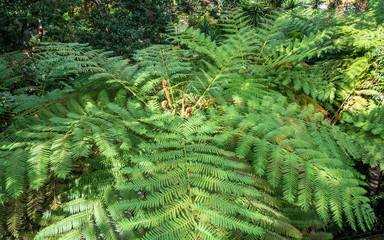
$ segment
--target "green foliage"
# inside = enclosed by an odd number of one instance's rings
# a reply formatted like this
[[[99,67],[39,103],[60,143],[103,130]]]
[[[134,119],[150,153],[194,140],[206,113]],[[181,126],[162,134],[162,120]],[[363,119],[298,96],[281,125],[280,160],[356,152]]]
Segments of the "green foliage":
[[[297,0],[286,0],[285,2],[284,0],[283,7],[283,8],[288,10],[293,9],[301,5],[302,3],[301,1]]]
[[[231,159],[235,155],[217,147],[211,142],[215,139],[212,134],[217,128],[206,120],[203,116],[196,115],[184,121],[168,114],[169,121],[155,123],[161,135],[150,133],[148,141],[140,146],[144,154],[132,157],[132,161],[138,166],[129,170],[130,181],[116,187],[123,191],[136,192],[143,189],[146,193],[145,198],[137,197],[127,201],[120,202],[117,208],[133,210],[134,217],[123,221],[119,224],[119,228],[126,230],[141,228],[150,229],[150,231],[146,231],[142,239],[172,239],[182,235],[184,239],[205,239],[230,238],[231,232],[236,231],[242,232],[248,235],[259,236],[265,233],[262,227],[278,233],[297,238],[301,236],[295,228],[285,223],[275,216],[264,216],[263,211],[266,203],[259,203],[265,196],[253,187],[255,181],[260,181],[243,170],[246,166]]]
[[[64,19],[62,15],[70,9],[76,1],[53,1],[49,0],[45,1],[38,1],[16,0],[14,1],[2,1],[0,4],[1,25],[0,26],[0,53],[8,52],[23,49],[29,45],[27,44],[36,45],[34,44],[40,40],[40,42],[45,32],[52,36],[58,34],[62,37],[67,33],[59,31],[58,30],[64,26],[66,21]]]
[[[363,112],[358,114],[348,115],[346,113],[345,121],[350,122],[349,132],[355,139],[360,145],[363,150],[362,161],[372,166],[376,166],[380,165],[381,169],[384,165],[383,158],[382,140],[384,139],[383,129],[383,114],[384,112],[382,107],[374,107],[364,114]]]
[[[163,35],[165,28],[169,23],[174,21],[174,1],[170,0],[142,1],[144,2],[113,0],[98,2],[87,7],[83,7],[79,12],[72,12],[73,16],[69,21],[73,22],[74,30],[71,41],[82,42],[88,43],[92,46],[108,50],[112,50],[117,53],[131,55],[135,50],[143,48],[153,44],[161,43],[165,40]],[[53,39],[60,41],[62,39]]]
[[[372,1],[368,1],[368,9],[373,15],[377,23],[378,24],[382,24],[384,20],[383,13],[383,2],[379,0],[370,0]]]
[[[159,224],[170,231],[168,235],[155,229],[145,233],[151,240],[159,234],[168,239],[176,234],[188,237],[189,228],[200,230],[195,237],[228,235],[234,230],[254,235],[265,234],[261,227],[270,226],[271,230],[283,235],[301,236],[296,229],[283,221],[281,215],[263,216],[265,206],[259,202],[268,197],[253,186],[255,181],[261,181],[243,170],[246,166],[230,159],[235,155],[212,145],[211,141],[215,138],[210,136],[216,127],[203,122],[204,117],[197,115],[185,121],[168,113],[155,115],[140,120],[135,123],[132,114],[124,108],[114,103],[110,103],[106,94],[102,92],[94,104],[89,96],[82,97],[84,108],[74,102],[68,104],[68,111],[59,105],[52,106],[50,111],[44,110],[38,117],[42,119],[49,117],[51,124],[44,126],[38,124],[15,134],[37,139],[36,141],[23,142],[21,137],[19,142],[12,141],[7,147],[21,146],[28,149],[31,154],[23,156],[34,174],[28,176],[30,187],[38,189],[47,177],[40,171],[51,172],[61,179],[69,175],[64,162],[73,161],[78,157],[87,157],[90,164],[95,167],[92,157],[100,152],[108,165],[71,181],[74,185],[69,185],[69,190],[62,195],[76,199],[59,207],[69,214],[61,217],[38,234],[37,239],[64,233],[69,236],[88,231],[89,225],[92,220],[103,234],[114,232],[111,226],[104,226],[108,218],[101,201],[89,199],[78,199],[79,193],[85,197],[96,196],[100,191],[105,193],[111,189],[111,181],[119,183],[116,188],[125,196],[130,195],[131,200],[124,202],[119,201],[117,209],[130,210],[139,217],[122,221],[118,226],[122,231],[127,232],[138,225],[151,229]],[[115,158],[119,156],[129,159],[136,142],[141,143],[135,147],[144,153],[133,157],[130,161],[135,167],[124,168],[125,164]],[[99,149],[77,156],[77,151],[91,148],[81,143],[85,139],[94,139],[87,143]],[[189,218],[206,219],[184,225],[190,209],[196,209]],[[119,175],[120,171],[132,180],[125,182]],[[127,109],[137,113],[137,107],[127,105]],[[141,191],[145,191],[145,200],[136,195]],[[65,148],[63,139],[69,142],[70,148]],[[146,139],[145,143],[137,141],[137,137]],[[21,181],[15,177],[5,182]],[[64,154],[57,153],[58,148],[63,148]],[[158,129],[154,134],[150,129],[154,127]],[[214,230],[206,224],[218,226]],[[60,168],[54,167],[59,160]],[[121,98],[121,92],[114,99]],[[145,117],[145,112],[141,112],[140,116]],[[179,141],[185,137],[185,143]],[[112,204],[108,209],[116,208]],[[97,108],[104,105],[104,110]],[[75,129],[82,129],[78,134]],[[180,206],[174,209],[169,206]],[[98,123],[104,127],[94,125]],[[115,141],[121,143],[116,146]],[[157,209],[154,213],[151,208]],[[179,230],[172,231],[173,227]],[[260,226],[252,226],[252,223]],[[112,235],[107,239],[113,239]]]
[[[384,48],[382,47],[381,47],[375,51],[374,54],[374,58],[376,58],[376,63],[377,68],[375,73],[373,75],[375,76],[373,76],[375,80],[373,87],[372,85],[373,90],[378,90],[376,91],[382,92],[384,89],[383,90],[384,82],[384,67],[383,69],[384,63]]]
[[[372,71],[370,54],[354,57],[369,50],[360,46],[355,52],[338,45],[339,34],[325,29],[329,22],[317,27],[329,15],[315,16],[308,12],[301,13],[294,10],[286,15],[270,15],[266,22],[255,28],[243,11],[230,12],[218,26],[222,34],[220,41],[215,41],[202,31],[191,28],[182,31],[179,26],[170,26],[172,45],[155,45],[137,52],[134,57],[135,63],[101,50],[94,50],[86,45],[57,43],[41,44],[36,55],[36,63],[47,84],[62,82],[61,96],[20,110],[24,115],[15,119],[1,136],[0,151],[1,176],[0,181],[2,203],[9,220],[1,224],[4,229],[1,236],[19,238],[29,231],[22,223],[30,223],[38,232],[34,239],[96,239],[100,237],[107,239],[137,238],[142,239],[300,239],[333,238],[324,230],[332,223],[343,229],[347,223],[354,230],[372,228],[375,218],[360,175],[353,167],[353,160],[372,156],[372,150],[355,142],[355,134],[350,136],[332,124],[324,107],[340,104],[346,91],[354,96],[367,94],[359,86]],[[368,115],[356,114],[364,122],[358,126],[370,135],[381,136],[381,108],[371,108]],[[344,51],[349,54],[347,59],[338,60],[331,57],[338,51]],[[52,90],[35,97],[41,99],[56,90]],[[5,78],[9,78],[6,67],[2,67]],[[356,40],[356,30],[350,34]],[[27,207],[17,207],[28,201]],[[346,125],[343,130],[352,128]]]
[[[113,51],[120,54],[130,55],[136,50],[150,45],[151,44],[164,42],[163,33],[167,24],[174,21],[173,1],[167,0],[161,0],[142,2],[113,0],[101,1],[72,0],[62,1],[57,1],[47,0],[34,2],[23,0],[15,1],[3,1],[0,4],[0,14],[2,17],[2,23],[0,27],[0,53],[23,49],[42,41],[80,42],[89,44],[95,47]]]
[[[223,115],[223,120],[229,128],[223,130],[227,142],[236,142],[235,149],[237,156],[251,162],[256,174],[267,179],[271,186],[279,190],[286,201],[293,203],[298,200],[298,204],[305,210],[309,210],[313,204],[317,212],[324,222],[329,222],[332,218],[341,228],[342,222],[341,214],[345,214],[350,225],[355,229],[355,221],[352,214],[359,214],[357,224],[364,229],[366,223],[369,229],[374,222],[370,212],[369,199],[365,197],[355,197],[366,191],[358,187],[360,183],[357,178],[351,166],[352,162],[350,156],[357,158],[358,153],[350,139],[337,128],[330,126],[328,120],[324,120],[321,113],[313,113],[313,106],[308,107],[305,111],[300,111],[300,107],[295,104],[287,104],[284,99],[276,99],[267,98],[261,101],[242,103],[235,110],[231,105],[227,110],[230,115]],[[349,204],[362,207],[353,213]]]
[[[266,19],[268,15],[268,12],[267,1],[262,1],[246,0],[242,0],[240,3],[241,8],[245,13],[250,22],[253,26],[260,26]]]

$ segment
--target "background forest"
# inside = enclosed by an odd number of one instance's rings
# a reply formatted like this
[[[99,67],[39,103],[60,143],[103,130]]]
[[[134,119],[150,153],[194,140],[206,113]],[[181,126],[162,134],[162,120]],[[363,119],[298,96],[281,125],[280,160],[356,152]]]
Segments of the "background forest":
[[[363,236],[384,233],[384,190],[383,186],[384,144],[384,0],[357,1],[346,9],[340,0],[330,1],[329,9],[318,9],[322,2],[315,0],[309,8],[298,0],[42,0],[2,0],[0,4],[0,176],[0,239],[165,239],[342,239],[346,236]]]

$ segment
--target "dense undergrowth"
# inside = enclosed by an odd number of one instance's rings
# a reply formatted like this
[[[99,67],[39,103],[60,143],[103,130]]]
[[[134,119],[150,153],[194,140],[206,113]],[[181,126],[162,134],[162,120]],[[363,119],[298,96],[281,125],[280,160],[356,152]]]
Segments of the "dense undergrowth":
[[[240,10],[227,12],[220,20],[201,28],[170,25],[168,29],[169,44],[153,45],[138,51],[132,59],[126,59],[111,52],[93,49],[86,44],[43,42],[27,53],[19,52],[3,55],[0,62],[0,76],[2,80],[2,124],[0,170],[0,236],[4,239],[311,239],[331,239],[340,232],[365,231],[379,227],[382,221],[374,216],[382,214],[375,206],[381,202],[382,188],[365,176],[357,166],[383,167],[384,111],[382,107],[384,60],[381,1],[371,1],[367,12],[341,16],[332,11],[314,12],[310,9],[295,8],[281,13],[265,12],[265,16],[256,22],[248,13]]]

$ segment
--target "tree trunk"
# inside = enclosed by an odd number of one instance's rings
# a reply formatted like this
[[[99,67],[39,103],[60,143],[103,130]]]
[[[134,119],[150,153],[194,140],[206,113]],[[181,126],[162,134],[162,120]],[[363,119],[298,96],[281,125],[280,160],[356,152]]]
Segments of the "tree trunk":
[[[382,181],[383,173],[384,171],[381,170],[380,167],[376,167],[372,168],[369,168],[368,171],[368,189],[370,194],[373,195],[377,193],[379,189],[381,181]]]

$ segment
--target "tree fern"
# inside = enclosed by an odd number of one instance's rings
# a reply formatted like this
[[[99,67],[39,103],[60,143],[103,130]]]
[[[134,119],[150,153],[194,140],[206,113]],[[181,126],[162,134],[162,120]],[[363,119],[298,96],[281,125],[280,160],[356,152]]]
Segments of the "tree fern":
[[[92,164],[91,170],[88,174],[86,169],[81,176],[73,177],[71,182],[66,191],[62,191],[60,197],[67,201],[56,209],[44,214],[44,222],[48,225],[44,228],[36,235],[35,239],[72,239],[72,237],[82,237],[86,239],[95,239],[99,235],[106,239],[120,239],[119,234],[132,235],[132,233],[122,232],[115,227],[116,221],[124,217],[129,217],[126,213],[121,212],[117,213],[114,209],[108,209],[107,204],[111,204],[116,202],[116,192],[112,187],[116,180],[114,176],[121,166],[117,166],[111,161],[104,161],[98,158],[88,161]]]
[[[360,145],[360,155],[359,155],[364,163],[368,163],[372,166],[383,166],[382,157],[382,151],[383,127],[383,111],[382,107],[376,107],[367,113],[362,113],[358,115],[352,115],[352,119],[348,121],[355,121],[354,126],[350,127],[348,132],[353,139]]]
[[[169,115],[167,123],[159,129],[164,137],[158,138],[158,134],[149,136],[150,141],[140,146],[144,153],[133,157],[132,161],[138,166],[129,171],[131,181],[117,186],[119,190],[136,192],[144,190],[145,197],[138,196],[130,200],[119,203],[117,208],[133,210],[134,217],[123,221],[119,224],[119,228],[128,230],[135,229],[141,226],[150,230],[143,235],[143,239],[171,239],[181,237],[185,239],[214,239],[228,236],[230,230],[237,230],[251,235],[260,236],[265,233],[260,226],[271,224],[267,217],[257,211],[257,206],[250,208],[241,202],[246,201],[255,201],[260,193],[251,184],[257,179],[239,170],[245,166],[230,159],[233,154],[208,143],[213,139],[210,135],[216,129],[206,122],[203,126],[204,116],[195,116],[183,122]],[[293,227],[286,226],[279,233],[295,236],[299,235]]]
[[[242,12],[232,12],[221,22],[220,29],[225,33],[220,41],[213,41],[203,33],[192,28],[171,35],[174,45],[157,45],[137,52],[134,63],[100,50],[94,50],[86,45],[56,43],[42,44],[37,55],[37,65],[46,75],[47,83],[63,82],[61,95],[53,100],[48,97],[52,90],[42,96],[27,97],[25,103],[35,98],[40,101],[36,106],[19,107],[24,117],[16,118],[1,136],[1,174],[0,179],[2,207],[12,207],[15,211],[9,215],[7,233],[18,237],[26,232],[21,223],[30,221],[40,229],[35,239],[95,239],[99,237],[107,239],[176,239],[294,239],[321,236],[329,239],[329,234],[323,232],[325,225],[334,222],[341,228],[345,220],[354,229],[372,227],[375,219],[359,175],[352,167],[352,158],[360,158],[364,153],[355,149],[358,145],[327,119],[330,106],[339,104],[343,110],[344,86],[356,86],[346,81],[371,71],[360,67],[368,58],[357,59],[349,72],[345,61],[327,61],[324,56],[337,50],[348,51],[336,41],[336,49],[331,44],[337,34],[313,26],[327,17],[312,17],[307,26],[303,23],[310,15],[284,17],[280,15],[273,15],[256,28],[252,28]],[[356,127],[364,129],[370,137],[377,139],[381,134],[380,110],[372,110],[371,115],[357,115]],[[23,200],[29,202],[25,208],[17,208]],[[367,146],[363,149],[373,155],[372,149]],[[366,50],[360,48],[349,57]],[[18,222],[24,211],[26,218]],[[40,193],[47,197],[43,202]],[[298,26],[289,26],[293,21]],[[48,209],[41,218],[43,209]]]
[[[168,113],[163,116],[145,118],[140,121],[146,124],[155,125],[163,135],[155,134],[148,131],[145,136],[158,144],[154,144],[150,142],[139,145],[140,149],[145,150],[146,155],[138,155],[131,160],[138,166],[123,172],[140,181],[136,182],[120,183],[118,188],[125,192],[128,188],[133,191],[144,190],[146,200],[141,203],[141,198],[129,201],[118,208],[126,207],[131,211],[139,211],[145,215],[138,214],[141,219],[146,217],[144,209],[163,206],[166,210],[159,210],[159,219],[164,221],[164,226],[175,227],[174,222],[167,222],[173,219],[172,214],[182,217],[180,221],[189,215],[183,215],[185,210],[192,206],[196,208],[196,214],[206,220],[202,222],[191,221],[192,226],[205,231],[197,232],[202,236],[209,234],[216,236],[232,229],[238,229],[248,234],[260,235],[264,233],[262,226],[272,224],[273,220],[263,223],[262,216],[257,210],[259,207],[257,190],[252,185],[256,179],[244,172],[240,174],[229,169],[234,168],[244,168],[244,165],[229,159],[233,154],[208,144],[213,137],[209,137],[214,128],[208,125],[203,126],[201,117],[193,117],[184,122],[179,118],[179,125],[165,124],[160,120],[165,118],[172,122],[174,117]],[[95,139],[93,143],[106,158],[114,161],[115,154],[110,154],[110,149],[106,150],[116,136],[103,137],[99,131],[91,128],[97,123],[105,126],[104,131],[113,126],[107,120],[115,119],[114,124],[120,128],[125,125],[129,112],[109,103],[108,110],[120,111],[120,115],[114,116],[96,109],[96,104],[86,103],[93,106],[80,119],[77,115],[68,113],[66,119],[58,117],[51,118],[51,125],[44,128],[51,133],[47,135],[41,132],[42,127],[40,125],[30,128],[38,130],[33,136],[42,135],[55,144],[57,140],[52,139],[52,135],[60,134],[63,128],[57,127],[62,124],[73,127],[80,126],[90,129]],[[49,226],[37,235],[37,239],[58,234],[72,235],[79,231],[83,233],[82,226],[94,218],[100,231],[104,228],[105,234],[111,233],[111,227],[106,227],[101,219],[106,217],[106,213],[100,212],[104,203],[96,203],[91,199],[93,209],[80,210],[71,210],[71,215]],[[102,181],[115,182],[113,175],[109,178],[105,178],[107,172],[102,174],[99,183],[95,178],[100,174],[96,170],[89,181],[87,176],[81,177],[83,184],[72,186],[68,196],[75,196],[80,193],[85,197],[89,195],[92,196],[101,190],[110,188],[110,184],[102,187]],[[231,194],[235,194],[239,201],[243,198],[255,203],[253,208],[232,202],[233,198]],[[176,188],[168,185],[181,181],[187,169],[191,177],[182,181],[183,185]],[[126,223],[135,224],[134,219],[122,221],[119,226],[124,231],[130,230]],[[180,209],[176,210],[169,209],[169,201],[181,203]],[[288,227],[291,234],[297,237],[298,231],[288,225],[281,225],[283,229]],[[214,224],[223,229],[218,232],[208,227],[208,223]],[[149,218],[144,226],[152,227],[155,223]],[[145,233],[145,236],[157,236],[156,230]],[[183,144],[178,141],[183,135],[188,144]],[[191,197],[187,198],[183,197],[182,193],[187,190]],[[46,144],[42,144],[39,150],[49,149]],[[31,149],[33,156],[41,152]],[[212,214],[217,208],[221,209],[218,214]],[[222,201],[227,202],[222,210],[221,207]],[[122,117],[122,124],[118,123],[118,117]],[[240,219],[235,218],[237,214],[243,215]],[[167,217],[167,211],[171,211],[171,216]],[[56,106],[52,108],[58,110],[62,107]],[[71,202],[62,206],[71,206]],[[288,230],[281,230],[282,235]],[[166,151],[168,145],[172,150]],[[173,235],[171,230],[167,236]],[[43,156],[48,160],[53,158]],[[152,174],[149,179],[146,174]],[[145,165],[144,172],[140,172]],[[74,204],[81,200],[74,200]],[[48,152],[53,155],[55,151]],[[188,154],[186,158],[184,150]],[[151,216],[155,213],[147,213]],[[251,223],[261,226],[253,226]],[[88,97],[83,98],[91,101]],[[209,193],[212,191],[218,194]],[[209,207],[205,209],[207,203]],[[163,218],[162,213],[166,214]],[[193,198],[193,202],[189,203]]]
[[[261,114],[250,114],[239,122],[239,127],[246,125],[249,130],[241,133],[248,137],[240,137],[238,143],[241,150],[237,155],[253,161],[255,172],[261,176],[265,176],[271,186],[281,190],[284,198],[290,202],[297,202],[306,211],[314,205],[320,217],[325,221],[333,220],[341,224],[342,220],[339,209],[345,209],[344,213],[347,217],[349,223],[352,227],[356,226],[355,218],[360,219],[358,223],[359,227],[365,228],[364,223],[369,227],[375,222],[372,213],[368,206],[368,199],[364,196],[365,190],[359,187],[359,181],[351,168],[350,153],[346,151],[341,142],[336,141],[327,129],[327,123],[323,122],[324,126],[320,128],[313,123],[320,120],[313,119],[311,123],[306,118],[310,115],[302,115],[302,120],[290,118],[284,118],[284,116],[294,116],[298,112],[297,108],[285,105],[281,102],[275,106],[272,99],[268,98],[258,103],[260,107],[255,111],[261,111]],[[333,184],[342,185],[342,189],[338,188],[335,193],[329,192]],[[334,197],[339,191],[343,191],[344,198],[340,198],[336,203]],[[349,208],[360,206],[359,210],[352,212],[347,209],[345,204],[350,204]],[[253,134],[254,141],[249,141],[249,134]],[[333,215],[329,215],[329,210],[337,210]],[[250,148],[255,149],[256,155],[250,153]],[[266,150],[267,145],[269,150],[268,154],[263,154]],[[345,169],[351,169],[348,171],[340,169],[341,165]],[[301,143],[300,139],[305,139],[306,143]],[[241,146],[247,144],[247,149]],[[254,102],[251,106],[257,106]],[[297,133],[294,129],[300,129]],[[348,197],[348,203],[344,201]],[[356,214],[354,218],[352,213]]]

